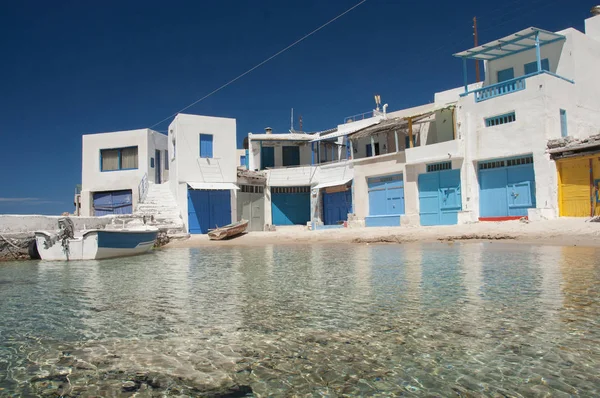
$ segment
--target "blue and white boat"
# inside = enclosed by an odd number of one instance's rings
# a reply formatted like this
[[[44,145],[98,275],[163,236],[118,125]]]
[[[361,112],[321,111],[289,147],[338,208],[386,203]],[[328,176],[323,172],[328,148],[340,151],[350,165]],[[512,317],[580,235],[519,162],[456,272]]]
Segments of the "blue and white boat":
[[[129,228],[111,229],[95,229],[82,231],[78,233],[74,233],[72,221],[68,218],[59,220],[60,232],[52,234],[46,231],[36,231],[35,235],[37,247],[41,259],[55,261],[89,260],[131,256],[145,253],[152,249],[158,234],[158,228],[144,225]]]

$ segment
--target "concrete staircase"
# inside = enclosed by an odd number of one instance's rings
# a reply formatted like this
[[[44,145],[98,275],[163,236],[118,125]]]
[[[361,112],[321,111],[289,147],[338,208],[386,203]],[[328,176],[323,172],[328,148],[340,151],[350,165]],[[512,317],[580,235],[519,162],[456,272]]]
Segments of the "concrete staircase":
[[[185,227],[180,215],[180,211],[174,197],[171,192],[169,183],[155,184],[149,181],[148,192],[144,201],[138,204],[134,214],[138,216],[144,216],[147,218],[147,223],[167,232],[167,235],[171,238],[181,238],[189,236],[185,231]],[[153,221],[148,220],[153,217]]]

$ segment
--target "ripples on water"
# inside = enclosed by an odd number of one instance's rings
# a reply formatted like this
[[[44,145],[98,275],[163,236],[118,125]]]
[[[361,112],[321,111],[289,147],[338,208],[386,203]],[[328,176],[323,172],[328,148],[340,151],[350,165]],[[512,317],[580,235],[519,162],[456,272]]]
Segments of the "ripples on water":
[[[449,245],[314,245],[169,249],[138,257],[97,262],[48,263],[38,262],[0,264],[0,396],[55,395],[113,396],[198,395],[211,396],[278,395],[535,396],[598,396],[600,383],[600,253],[597,249],[473,243]]]

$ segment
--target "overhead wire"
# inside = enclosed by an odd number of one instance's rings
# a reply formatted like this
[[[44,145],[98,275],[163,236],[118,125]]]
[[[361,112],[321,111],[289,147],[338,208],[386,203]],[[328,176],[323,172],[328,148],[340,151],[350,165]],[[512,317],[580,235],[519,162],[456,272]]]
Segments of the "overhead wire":
[[[272,55],[256,65],[207,94],[171,115],[149,127],[152,128],[163,123],[171,118],[195,105],[227,87],[236,81],[260,67],[311,36],[350,12],[364,3],[369,0],[362,0],[356,4],[312,31],[276,53]]]

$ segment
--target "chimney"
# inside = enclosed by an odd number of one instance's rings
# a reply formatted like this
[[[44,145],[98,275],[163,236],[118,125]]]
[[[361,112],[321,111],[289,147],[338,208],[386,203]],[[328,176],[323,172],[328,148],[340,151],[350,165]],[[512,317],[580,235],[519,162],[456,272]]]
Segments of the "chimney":
[[[265,133],[268,134],[272,134],[272,128],[270,127],[266,127],[265,129]]]
[[[590,11],[591,13],[591,17],[585,20],[585,34],[590,37],[600,42],[600,5],[595,5],[597,6],[592,7]]]

